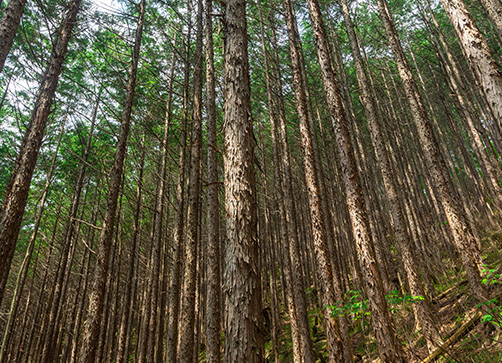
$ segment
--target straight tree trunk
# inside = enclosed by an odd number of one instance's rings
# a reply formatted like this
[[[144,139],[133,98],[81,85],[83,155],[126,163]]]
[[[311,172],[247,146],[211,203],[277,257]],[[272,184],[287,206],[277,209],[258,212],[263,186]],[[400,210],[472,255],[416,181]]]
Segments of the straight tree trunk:
[[[321,72],[329,110],[338,146],[338,151],[343,173],[343,178],[350,217],[362,266],[365,271],[366,292],[368,297],[373,327],[379,349],[380,358],[382,362],[404,362],[404,353],[395,333],[395,329],[387,307],[380,275],[374,260],[372,242],[372,237],[369,230],[368,219],[360,179],[358,173],[350,138],[349,127],[339,88],[332,65],[330,50],[318,2],[314,0],[307,0],[310,17],[312,23],[318,58],[321,68]]]
[[[178,333],[180,294],[181,288],[182,253],[184,242],[185,214],[185,195],[184,191],[185,183],[186,155],[187,149],[186,132],[188,116],[189,90],[190,60],[190,35],[191,27],[189,24],[188,35],[186,41],[186,52],[183,92],[183,110],[180,141],[179,170],[176,195],[177,204],[173,240],[173,250],[172,254],[173,258],[168,303],[169,309],[167,329],[166,356],[166,361],[171,362],[177,362],[178,352]],[[189,7],[191,10],[191,4],[189,1]]]
[[[159,277],[160,273],[162,256],[161,252],[162,244],[162,226],[164,210],[164,198],[167,186],[166,179],[168,157],[169,153],[168,142],[171,117],[171,112],[172,90],[174,77],[175,57],[173,52],[171,63],[169,87],[163,137],[160,175],[157,197],[153,235],[152,242],[154,250],[152,254],[153,261],[152,262],[151,282],[147,288],[152,289],[150,303],[150,316],[145,316],[145,319],[149,319],[148,326],[149,331],[147,341],[147,348],[146,357],[153,362],[155,341],[156,339],[155,332],[159,290]],[[161,354],[161,352],[156,353]]]
[[[37,93],[34,109],[31,115],[30,123],[23,139],[5,194],[4,200],[0,209],[0,304],[2,301],[9,272],[29,192],[29,189],[50,111],[55,94],[62,67],[80,6],[82,0],[72,0],[64,21],[57,43],[54,47]]]
[[[114,237],[111,245],[115,246],[111,251],[109,258],[109,271],[107,275],[107,280],[103,307],[103,311],[106,312],[101,320],[98,342],[95,361],[99,363],[103,362],[106,352],[107,337],[114,334],[109,334],[110,327],[110,323],[114,315],[114,311],[112,311],[113,301],[113,288],[116,278],[114,278],[114,270],[116,267],[116,257],[120,248],[118,245],[120,238],[123,211],[124,207],[123,201],[124,193],[124,185],[122,182],[119,194],[118,205],[118,209],[116,219],[118,227],[114,230]]]
[[[0,363],[4,362],[6,358],[7,349],[9,341],[14,334],[13,328],[19,305],[23,289],[27,275],[33,252],[37,239],[41,221],[45,209],[45,205],[52,180],[52,176],[54,171],[55,165],[57,159],[66,121],[68,115],[66,115],[62,123],[61,130],[54,153],[49,171],[46,178],[46,183],[39,203],[40,207],[37,214],[26,252],[18,274],[15,288],[11,303],[10,309],[4,331],[0,353]]]
[[[82,324],[84,314],[85,302],[86,302],[84,296],[87,296],[87,292],[90,284],[91,276],[91,268],[92,255],[89,250],[87,261],[84,285],[82,291],[81,297],[78,305],[77,312],[75,319],[75,324],[73,332],[73,335],[69,344],[71,344],[71,349],[69,353],[69,362],[72,363],[76,362],[78,354],[78,344],[80,336],[80,332]],[[88,244],[92,249],[93,245],[95,232],[93,228]]]
[[[2,72],[6,59],[9,53],[21,19],[24,8],[28,0],[10,0],[6,7],[3,11],[3,15],[0,24],[0,73]]]
[[[398,245],[410,287],[410,291],[413,296],[425,296],[424,291],[413,252],[411,242],[407,232],[407,228],[399,197],[398,186],[394,179],[392,169],[385,144],[385,140],[379,125],[376,103],[371,91],[371,87],[364,68],[364,64],[348,5],[346,0],[340,0],[341,7],[354,60],[361,98],[369,128],[372,141],[376,154],[377,163],[381,173],[390,207],[391,221],[393,233]],[[442,344],[439,334],[433,320],[428,300],[423,300],[413,305],[417,321],[423,327],[430,351]]]
[[[213,43],[212,0],[206,0],[206,22],[205,26],[206,52],[206,91],[207,133],[207,178],[208,182],[207,193],[207,253],[206,257],[207,265],[207,291],[206,324],[205,328],[207,349],[206,358],[208,363],[219,363],[221,359],[221,298],[220,245],[219,218],[220,220],[218,190],[218,169],[217,140],[215,76]]]
[[[68,285],[69,273],[72,263],[75,250],[77,230],[76,221],[81,203],[81,195],[84,184],[84,178],[86,174],[87,162],[91,150],[92,142],[92,136],[99,106],[99,94],[92,116],[91,132],[87,141],[85,149],[81,158],[83,161],[80,166],[74,192],[70,203],[69,212],[64,228],[62,239],[61,258],[55,283],[52,300],[48,310],[48,325],[44,330],[47,338],[44,342],[41,359],[42,362],[52,362],[56,340],[54,335],[59,323],[62,313],[62,308],[65,301],[66,289]]]
[[[473,145],[483,173],[492,192],[500,208],[502,208],[502,189],[497,180],[497,174],[500,174],[489,158],[483,143],[480,132],[483,128],[479,119],[475,122],[470,112],[476,112],[476,108],[471,99],[467,94],[466,86],[462,79],[461,73],[448,44],[445,39],[435,15],[432,11],[429,0],[425,0],[425,4],[430,12],[430,17],[426,15],[426,21],[430,21],[434,40],[437,37],[440,44],[437,45],[439,56],[443,61],[445,70],[449,79],[449,84],[458,101],[463,116],[467,124],[466,128],[470,139]],[[426,13],[424,8],[424,15]]]
[[[167,317],[168,317],[166,308],[167,306],[167,291],[169,280],[169,269],[170,265],[169,260],[171,256],[168,255],[168,244],[164,242],[162,251],[163,259],[160,286],[161,290],[160,297],[160,302],[158,311],[159,321],[157,325],[159,330],[156,334],[156,347],[155,362],[162,363],[165,355],[165,332]],[[168,241],[168,228],[165,228],[163,233],[162,233],[164,240]],[[167,226],[170,218],[165,218],[165,225]],[[169,196],[169,188],[165,193]]]
[[[491,52],[485,39],[473,19],[463,0],[441,0],[442,3],[455,29],[465,56],[480,84],[487,101],[496,119],[494,121],[501,129],[502,121],[502,73]]]
[[[385,0],[377,0],[379,11],[386,31],[386,35],[394,55],[407,99],[411,108],[413,119],[418,131],[420,141],[434,182],[436,186],[456,245],[461,257],[471,288],[478,299],[482,301],[487,298],[487,292],[481,284],[480,276],[481,260],[472,228],[468,222],[465,212],[460,204],[459,198],[455,192],[451,178],[444,159],[439,148],[431,123],[428,118],[426,110],[412,74],[401,44],[386,2]]]
[[[320,303],[324,315],[329,357],[330,362],[343,361],[344,355],[339,325],[337,320],[331,316],[332,312],[330,308],[336,301],[333,286],[332,270],[328,256],[328,251],[324,221],[322,214],[319,186],[318,173],[316,166],[311,130],[309,126],[307,106],[309,107],[304,87],[305,82],[302,68],[301,49],[298,43],[300,39],[295,26],[296,20],[293,5],[290,0],[285,0],[284,2],[293,72],[293,81],[295,89],[296,108],[300,122],[300,131],[304,157],[305,175],[308,191],[308,195],[313,241],[315,249],[320,280],[321,299]]]
[[[85,301],[82,297],[86,295],[89,277],[88,271],[91,252],[85,249],[83,253],[80,269],[78,273],[79,275],[72,303],[68,310],[69,319],[67,329],[65,340],[60,342],[65,345],[61,356],[61,362],[68,362],[70,359],[75,335],[79,334],[81,323],[81,307]]]
[[[481,2],[485,8],[492,23],[499,35],[499,37],[502,37],[502,2],[499,0],[481,0]]]
[[[189,183],[188,187],[187,236],[186,241],[185,264],[183,294],[182,308],[180,322],[180,343],[179,362],[188,363],[192,361],[194,354],[193,349],[198,345],[194,342],[195,316],[197,273],[197,260],[198,244],[200,243],[199,228],[200,183],[201,175],[202,131],[202,112],[203,102],[202,97],[203,77],[203,0],[198,0],[196,46],[196,60],[194,68],[194,93],[191,124],[191,146]]]
[[[225,361],[230,362],[244,362],[257,363],[263,361],[264,343],[262,332],[262,310],[260,272],[258,264],[259,248],[257,233],[256,189],[255,185],[253,124],[251,111],[246,9],[246,0],[227,0],[225,14],[226,25],[225,60],[224,72],[225,78],[225,111],[224,115],[225,131],[225,155],[224,159],[225,179],[225,207],[227,219],[227,233],[228,245],[226,253],[225,278]]]
[[[136,191],[136,203],[133,214],[133,227],[131,237],[131,248],[130,257],[125,284],[124,298],[121,317],[121,321],[119,327],[117,346],[118,346],[116,359],[117,363],[122,363],[128,361],[127,352],[128,350],[126,345],[127,341],[126,336],[130,323],[130,316],[133,312],[133,303],[134,301],[132,293],[134,289],[133,288],[136,282],[135,273],[137,269],[136,262],[138,252],[138,236],[140,228],[140,222],[139,220],[141,209],[143,186],[144,163],[145,161],[146,147],[144,146],[141,154]],[[168,101],[168,108],[170,104]],[[168,134],[166,131],[164,135]],[[169,99],[171,92],[168,97]]]
[[[282,92],[282,84],[280,80],[280,72],[278,68],[273,73],[276,79],[275,92],[272,88],[271,73],[265,42],[261,6],[259,5],[262,47],[265,59],[266,83],[273,142],[276,185],[281,219],[281,228],[285,229],[285,239],[289,245],[286,249],[289,251],[289,258],[285,258],[287,263],[286,272],[290,285],[289,289],[293,290],[292,298],[288,299],[288,303],[293,305],[290,309],[291,327],[296,326],[298,331],[300,344],[301,351],[295,351],[295,342],[293,342],[295,360],[306,363],[315,361],[309,328],[303,272],[300,257],[300,250],[297,232],[297,224],[293,195],[289,147],[286,132],[286,125]],[[274,32],[272,41],[275,54],[276,41]],[[291,336],[295,339],[294,331]],[[274,101],[274,92],[277,96]]]
[[[91,294],[89,300],[89,311],[85,325],[83,350],[79,359],[80,363],[91,363],[95,360],[98,343],[100,325],[102,320],[108,269],[109,271],[109,258],[112,246],[112,241],[115,224],[115,217],[119,192],[122,179],[123,169],[131,122],[131,116],[136,85],[136,79],[139,60],[145,10],[145,6],[146,0],[141,0],[140,11],[136,32],[131,64],[129,72],[125,104],[121,118],[121,124],[117,147],[113,166],[110,172],[109,190],[107,200],[106,213],[101,228],[101,232],[98,243],[97,259],[93,285]]]

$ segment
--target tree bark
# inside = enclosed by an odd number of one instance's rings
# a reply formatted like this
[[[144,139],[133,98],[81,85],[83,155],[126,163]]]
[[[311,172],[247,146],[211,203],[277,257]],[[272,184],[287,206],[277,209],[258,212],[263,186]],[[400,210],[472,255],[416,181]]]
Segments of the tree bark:
[[[37,93],[34,109],[31,115],[30,122],[23,139],[5,194],[4,200],[0,210],[0,304],[3,298],[9,272],[16,245],[29,192],[29,189],[50,111],[55,94],[62,67],[80,6],[82,0],[73,0],[65,17],[64,25],[61,30],[59,38],[54,48]]]
[[[19,305],[28,270],[37,238],[43,214],[45,209],[45,205],[52,180],[52,176],[55,168],[56,159],[57,159],[66,122],[67,116],[69,115],[66,114],[61,126],[61,130],[54,153],[49,171],[46,177],[46,183],[39,203],[40,207],[37,214],[26,252],[18,274],[15,289],[13,295],[9,312],[2,340],[0,355],[0,363],[4,362],[6,358],[7,348],[10,340],[13,335],[13,328]]]
[[[498,0],[481,0],[481,2],[485,8],[492,23],[499,35],[499,37],[502,37],[502,3]]]
[[[3,15],[0,24],[0,73],[2,72],[6,59],[9,53],[21,19],[24,8],[28,0],[10,0],[6,7],[3,11]]]
[[[136,79],[139,60],[145,10],[145,6],[146,0],[141,0],[140,11],[136,32],[131,64],[129,74],[125,103],[121,118],[121,124],[117,147],[113,166],[110,172],[109,190],[107,199],[106,212],[101,228],[101,232],[98,243],[97,259],[92,290],[89,300],[89,311],[84,330],[85,332],[84,339],[83,350],[79,359],[80,363],[91,363],[95,360],[98,343],[100,323],[102,319],[108,270],[109,270],[109,259],[115,223],[115,217],[119,192],[122,179],[123,169],[131,122],[131,116],[136,85]]]
[[[262,47],[265,61],[266,83],[274,154],[274,173],[276,181],[277,197],[281,225],[280,229],[284,228],[283,239],[290,245],[285,248],[289,251],[289,258],[285,256],[286,264],[286,277],[294,294],[288,300],[288,305],[293,304],[290,308],[290,318],[292,330],[294,361],[305,362],[315,362],[309,328],[305,291],[303,267],[301,263],[299,242],[297,234],[297,220],[294,202],[289,149],[286,131],[286,121],[282,91],[281,73],[278,67],[272,71],[269,64],[266,48],[261,10],[261,6],[259,5]],[[274,30],[272,42],[275,55],[277,46],[275,36]],[[271,72],[276,80],[275,89],[272,89]],[[297,333],[301,346],[295,341]],[[294,327],[298,332],[294,332]]]
[[[309,126],[307,106],[309,107],[304,87],[305,82],[301,54],[301,49],[298,43],[299,39],[295,25],[296,21],[292,1],[286,0],[284,2],[293,72],[293,81],[295,89],[296,108],[300,122],[300,131],[304,157],[305,175],[308,191],[309,207],[312,231],[319,273],[321,281],[320,287],[321,291],[321,307],[324,315],[329,357],[331,362],[340,361],[344,359],[340,328],[337,320],[331,316],[331,306],[336,302],[333,287],[332,271],[328,255],[326,234],[321,206],[318,173],[316,166],[311,130]]]
[[[364,64],[348,6],[347,0],[340,0],[340,2],[355,65],[361,98],[369,128],[373,146],[375,150],[378,167],[382,176],[390,209],[392,230],[400,251],[412,296],[424,296],[424,289],[417,270],[418,264],[415,260],[410,239],[407,230],[404,213],[401,207],[399,190],[393,176],[393,172],[387,152],[384,138],[378,120],[378,114],[375,100],[371,92],[369,81],[364,68]],[[417,321],[422,327],[430,350],[442,343],[430,310],[429,303],[426,299],[413,305],[414,310]]]
[[[362,267],[365,271],[366,292],[368,297],[373,327],[379,349],[380,358],[382,362],[404,362],[404,353],[401,345],[397,338],[391,317],[388,311],[380,275],[374,260],[372,243],[373,243],[368,224],[368,219],[360,180],[351,144],[349,129],[347,119],[340,92],[332,65],[330,50],[318,2],[314,0],[307,0],[310,17],[312,23],[318,58],[321,68],[321,72],[329,110],[338,146],[338,153],[341,163],[348,207]]]
[[[173,258],[168,303],[169,309],[167,329],[166,361],[171,362],[176,362],[178,354],[178,333],[179,313],[181,282],[182,254],[184,237],[185,219],[185,195],[184,191],[185,183],[186,155],[187,150],[186,133],[188,115],[189,91],[190,57],[190,49],[191,27],[189,24],[188,35],[186,40],[186,51],[183,92],[183,109],[181,131],[181,141],[179,159],[179,170],[176,195],[177,205],[173,238]]]
[[[377,0],[380,13],[389,43],[393,52],[407,99],[411,108],[413,119],[418,131],[420,141],[434,182],[436,186],[456,245],[460,254],[473,292],[479,300],[484,301],[488,294],[480,282],[481,257],[477,248],[477,244],[471,227],[468,222],[465,212],[460,205],[459,198],[455,192],[451,178],[444,159],[439,148],[431,123],[428,118],[425,108],[406,58],[386,2],[385,0]]]
[[[206,90],[207,130],[207,178],[208,182],[207,195],[207,275],[206,338],[207,351],[206,358],[208,363],[219,363],[221,359],[221,299],[220,244],[220,220],[218,190],[218,179],[217,130],[216,115],[216,104],[214,56],[213,43],[212,0],[206,0],[206,22],[205,26],[206,52]]]
[[[196,60],[194,68],[194,93],[191,124],[191,146],[189,183],[188,188],[187,234],[186,243],[183,297],[180,324],[180,343],[179,362],[188,363],[193,360],[196,297],[197,271],[197,253],[199,241],[199,220],[198,216],[200,200],[201,158],[202,146],[202,110],[203,102],[202,98],[203,78],[203,0],[198,0],[196,46]]]
[[[132,294],[136,281],[135,274],[137,269],[136,264],[137,254],[139,253],[138,246],[140,223],[139,219],[140,215],[143,190],[143,184],[144,164],[146,151],[146,147],[143,146],[138,174],[138,179],[136,189],[136,202],[133,214],[133,227],[131,237],[131,249],[127,275],[125,283],[125,287],[124,298],[118,335],[117,346],[118,345],[116,359],[117,363],[122,363],[128,360],[127,353],[128,351],[126,335],[130,324],[130,317],[133,312],[133,302],[134,300]],[[168,108],[170,104],[168,101]],[[168,133],[166,131],[164,135]]]
[[[497,177],[500,172],[492,163],[488,156],[488,152],[485,148],[481,137],[483,128],[479,119],[475,122],[470,112],[476,112],[476,108],[467,92],[465,84],[462,78],[460,70],[452,54],[449,46],[445,39],[435,15],[432,11],[429,0],[425,0],[425,4],[430,13],[430,18],[425,11],[423,11],[427,22],[431,21],[432,35],[433,39],[439,38],[435,41],[441,43],[436,45],[439,56],[443,62],[449,81],[450,87],[455,95],[460,106],[460,110],[467,124],[466,129],[473,145],[485,178],[487,179],[487,183],[495,198],[499,207],[502,207],[502,189],[498,182]]]
[[[501,129],[502,121],[502,73],[499,66],[496,62],[481,32],[475,23],[463,0],[441,0],[444,7],[455,29],[461,45],[464,54],[470,66],[481,85],[482,90],[490,107],[496,119],[492,121],[497,123]]]
[[[228,244],[226,254],[225,279],[225,307],[226,311],[225,322],[225,361],[230,362],[245,362],[257,363],[263,361],[264,341],[263,342],[260,270],[258,265],[259,247],[257,236],[256,188],[255,186],[253,125],[250,98],[250,87],[247,40],[246,0],[228,0],[225,9],[226,32],[224,73],[225,77],[225,155],[224,159],[225,177],[225,207],[227,219],[227,232]]]

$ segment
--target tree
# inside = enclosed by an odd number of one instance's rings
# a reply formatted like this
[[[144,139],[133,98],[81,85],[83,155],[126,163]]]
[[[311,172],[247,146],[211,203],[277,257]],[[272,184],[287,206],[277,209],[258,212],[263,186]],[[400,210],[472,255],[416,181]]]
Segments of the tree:
[[[501,141],[499,124],[439,0],[377,2],[340,0],[329,3],[314,0],[224,1],[200,0],[142,1],[116,0],[107,5],[92,0],[81,4],[85,12],[71,38],[32,174],[0,312],[3,339],[0,360],[31,362],[219,361],[292,362],[380,360],[390,362],[422,360],[438,356],[455,337],[481,317],[486,328],[500,323],[496,298],[500,255]],[[37,99],[37,88],[60,33],[55,29],[72,0],[27,2],[0,84],[0,194],[4,193]],[[469,342],[469,350],[448,346],[449,359],[464,361],[475,351],[483,361],[496,361],[499,353],[484,334]],[[465,1],[495,57],[502,45],[486,9],[481,2]],[[456,331],[461,316],[470,320]]]
[[[181,127],[179,162],[179,168],[176,194],[177,206],[173,236],[173,259],[168,300],[169,312],[167,328],[166,361],[176,361],[178,352],[178,334],[179,312],[181,283],[182,255],[184,244],[185,212],[185,195],[184,190],[185,186],[186,158],[187,148],[186,133],[188,118],[189,88],[190,66],[190,42],[191,28],[188,28],[188,35],[185,40],[186,48],[183,89],[183,105]],[[191,2],[188,1],[189,9],[191,9]]]
[[[54,47],[38,90],[34,108],[31,115],[30,122],[23,139],[10,179],[0,211],[0,261],[1,265],[0,272],[0,302],[2,301],[7,280],[28,196],[30,183],[32,178],[47,122],[68,47],[76,21],[76,17],[80,7],[81,0],[73,0],[70,4],[57,42]]]
[[[190,169],[188,191],[189,198],[188,203],[187,219],[188,229],[186,244],[186,253],[182,308],[180,340],[180,349],[179,358],[181,362],[190,362],[193,358],[195,318],[195,306],[197,258],[197,250],[200,243],[199,228],[199,217],[201,166],[202,140],[202,112],[203,102],[202,97],[203,79],[203,7],[202,0],[198,0],[196,46],[196,56],[194,82],[194,93],[191,123],[191,138]]]
[[[139,61],[141,43],[145,11],[146,0],[142,0],[140,4],[139,14],[127,86],[127,94],[121,118],[121,124],[117,147],[113,166],[110,172],[109,190],[107,200],[106,213],[102,225],[98,243],[97,262],[94,277],[94,281],[91,294],[89,298],[89,313],[85,325],[85,330],[84,347],[80,357],[79,361],[83,363],[90,363],[95,360],[98,343],[100,325],[102,320],[110,253],[112,248],[112,241],[115,224],[115,217],[119,192],[122,180],[123,168],[131,122],[131,116],[136,85],[137,70]]]
[[[261,297],[258,254],[260,248],[257,238],[256,194],[254,168],[254,144],[252,114],[251,114],[246,11],[246,0],[230,0],[226,2],[225,15],[226,26],[225,61],[225,111],[224,115],[225,129],[225,153],[224,157],[225,177],[225,210],[227,218],[227,235],[228,243],[225,261],[225,360],[229,362],[238,362],[242,361],[259,362],[263,361],[264,342],[262,335]]]
[[[464,54],[480,84],[484,94],[496,120],[495,121],[501,129],[502,109],[502,73],[499,66],[496,62],[482,34],[473,19],[463,0],[442,0],[442,3],[454,27],[463,50]]]
[[[395,328],[386,308],[386,302],[379,272],[375,268],[371,235],[370,234],[361,185],[351,144],[347,120],[339,89],[332,66],[330,51],[319,5],[316,0],[308,0],[309,13],[313,26],[317,52],[322,74],[325,91],[334,131],[338,146],[338,154],[342,166],[345,189],[352,226],[362,263],[362,267],[366,270],[366,289],[372,314],[373,327],[379,347],[380,359],[384,362],[399,362],[404,361],[404,355],[401,344],[399,343],[395,334]]]
[[[495,0],[481,0],[481,1],[487,12],[493,25],[501,37],[502,37],[502,5],[499,1]]]
[[[220,210],[218,192],[219,186],[217,144],[217,135],[215,75],[214,60],[213,25],[212,18],[213,14],[212,0],[206,0],[205,10],[206,68],[206,99],[207,121],[207,178],[208,182],[207,191],[207,236],[208,240],[207,253],[207,296],[206,319],[207,352],[206,357],[209,363],[221,362],[220,352],[221,342],[221,283],[220,260],[221,256],[220,249]]]
[[[9,53],[15,36],[21,19],[24,8],[26,4],[27,0],[10,0],[3,11],[3,15],[0,24],[0,72],[2,71],[7,57]]]
[[[400,194],[393,176],[393,172],[387,152],[384,138],[378,120],[378,114],[375,100],[371,91],[371,87],[367,76],[354,27],[346,0],[340,0],[340,3],[346,26],[349,41],[355,65],[361,98],[370,132],[380,172],[382,176],[390,206],[391,221],[394,235],[397,241],[410,287],[412,296],[424,296],[424,289],[419,276],[418,265],[413,254],[411,241],[407,233],[405,218],[399,200]],[[428,300],[424,300],[414,305],[416,321],[423,327],[430,350],[442,344],[442,342],[433,320]]]
[[[431,169],[432,177],[438,189],[439,196],[457,247],[462,259],[471,288],[480,301],[484,301],[488,294],[480,282],[481,260],[473,232],[465,213],[455,192],[450,175],[446,167],[444,158],[441,153],[430,122],[422,99],[415,82],[401,44],[386,2],[385,0],[377,0],[381,18],[383,22],[387,37],[395,58],[400,77],[402,81],[405,93],[412,111],[413,120],[417,128],[421,145],[423,146],[428,165]]]

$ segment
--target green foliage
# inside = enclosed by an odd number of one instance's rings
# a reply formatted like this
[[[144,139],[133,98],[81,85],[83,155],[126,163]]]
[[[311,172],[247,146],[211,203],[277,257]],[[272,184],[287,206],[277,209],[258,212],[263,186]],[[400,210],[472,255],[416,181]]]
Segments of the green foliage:
[[[15,154],[15,150],[14,145],[15,136],[13,132],[9,130],[4,130],[0,129],[0,139],[4,140],[0,145],[0,160],[3,160],[0,164],[0,196],[2,196],[4,192],[8,182],[10,178],[10,174],[13,166],[13,159]]]
[[[482,284],[489,285],[498,284],[502,284],[502,280],[500,278],[502,274],[500,273],[496,273],[496,269],[489,269],[487,265],[483,265],[482,274],[483,274],[483,278],[481,282]]]
[[[490,322],[498,327],[502,327],[502,307],[499,303],[498,299],[495,298],[481,303],[476,306],[478,308],[485,306],[485,313],[480,321],[484,322]],[[489,286],[495,284],[502,284],[502,280],[500,279],[501,273],[496,273],[496,269],[489,269],[487,265],[483,265],[482,273],[483,277],[481,283]]]
[[[485,314],[483,316],[481,320],[483,323],[488,322],[498,327],[502,327],[502,306],[499,305],[499,301],[495,298],[479,304],[475,307],[480,308],[486,306],[485,310]]]
[[[338,301],[335,305],[328,307],[333,311],[331,315],[336,317],[345,316],[351,316],[353,321],[356,321],[370,315],[369,307],[369,303],[367,299],[366,300],[362,299],[361,290],[350,290],[346,295],[346,304],[342,301]],[[407,294],[405,296],[401,296],[398,290],[393,290],[390,294],[385,296],[389,307],[390,312],[395,313],[401,307],[405,307],[425,299],[422,295],[414,296]]]

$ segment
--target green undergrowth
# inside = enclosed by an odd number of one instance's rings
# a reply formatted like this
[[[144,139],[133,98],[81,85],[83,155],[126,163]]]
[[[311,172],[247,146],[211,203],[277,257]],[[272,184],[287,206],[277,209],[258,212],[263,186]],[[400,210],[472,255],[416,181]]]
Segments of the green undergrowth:
[[[402,291],[407,290],[403,287],[385,294],[389,310],[394,321],[398,337],[403,345],[409,362],[419,362],[430,354],[421,330],[416,328],[413,313],[413,305],[429,297],[440,333],[445,342],[452,335],[481,308],[485,308],[481,319],[460,338],[458,342],[450,347],[435,361],[440,362],[495,362],[502,362],[502,232],[498,231],[486,236],[483,240],[482,251],[485,264],[482,274],[482,282],[491,294],[490,300],[481,305],[470,296],[470,289],[460,262],[455,260],[445,260],[442,270],[438,270],[434,277],[434,291],[428,291],[426,296],[413,296]],[[336,302],[330,307],[333,317],[347,319],[351,325],[350,334],[352,338],[355,358],[356,362],[370,362],[378,358],[377,344],[370,325],[371,316],[369,309],[368,301],[361,290],[350,290],[345,293],[344,300]],[[317,362],[328,362],[327,344],[324,329],[324,316],[316,302],[319,297],[316,290],[311,288],[306,291],[310,306],[308,316],[313,345]],[[293,362],[292,350],[291,329],[287,309],[282,309],[281,326],[279,337],[279,362]],[[274,362],[272,342],[268,341],[266,345],[266,357],[268,362]]]

